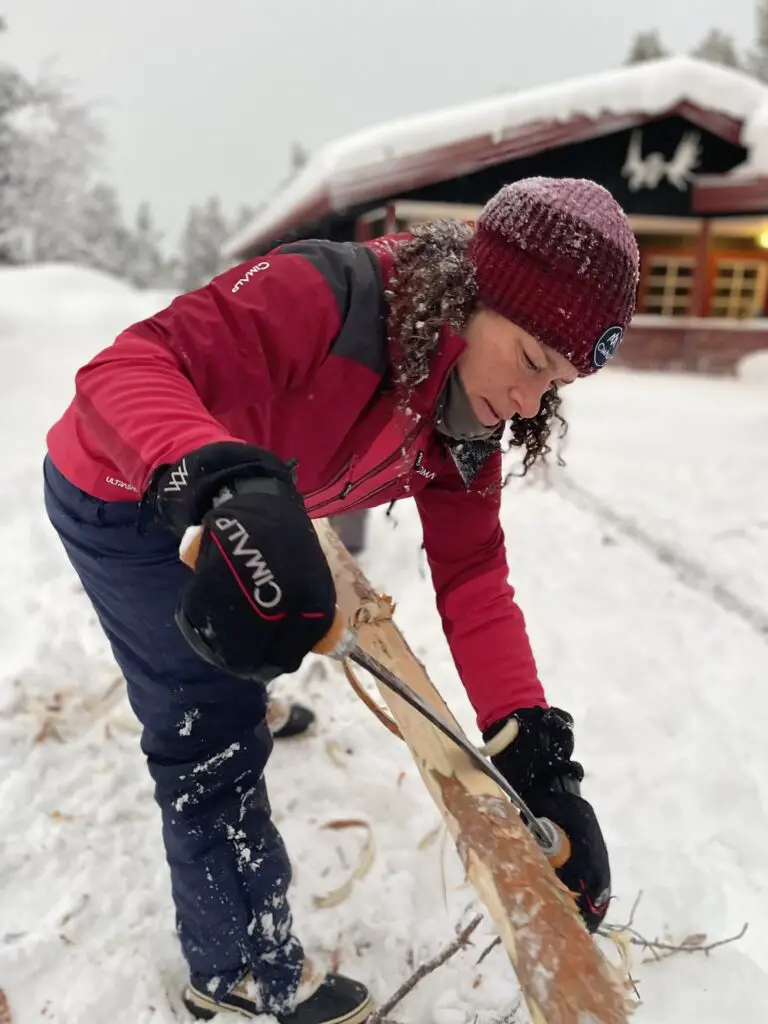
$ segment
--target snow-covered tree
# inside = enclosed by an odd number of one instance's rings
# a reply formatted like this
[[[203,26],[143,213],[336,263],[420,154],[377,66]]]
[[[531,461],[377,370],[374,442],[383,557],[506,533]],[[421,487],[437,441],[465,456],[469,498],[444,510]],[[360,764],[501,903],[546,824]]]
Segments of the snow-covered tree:
[[[80,204],[79,223],[76,230],[78,250],[72,256],[78,263],[87,265],[118,277],[126,278],[130,276],[133,238],[126,226],[115,188],[108,184],[100,182],[91,187],[83,197]]]
[[[144,288],[164,287],[169,283],[167,266],[161,249],[162,233],[156,228],[150,204],[144,201],[137,210],[134,225],[129,237],[126,265],[127,276],[137,287]]]
[[[254,218],[256,214],[256,209],[248,204],[241,204],[231,219],[229,226],[229,235],[233,236],[242,229],[246,227]]]
[[[212,197],[201,207],[194,206],[190,209],[181,239],[180,250],[181,273],[179,284],[183,291],[188,291],[203,285],[224,268],[225,264],[222,252],[224,244],[230,233],[230,228],[217,197]]]
[[[713,28],[693,51],[691,55],[699,59],[733,68],[741,68],[741,63],[732,37],[717,28]]]
[[[296,173],[302,169],[308,162],[310,158],[310,153],[302,144],[294,141],[291,145],[289,159],[291,172]]]
[[[754,49],[748,54],[746,62],[747,70],[763,82],[768,82],[768,0],[758,0],[756,7],[756,41]]]
[[[25,259],[34,261],[75,259],[82,256],[85,247],[82,230],[86,220],[83,208],[98,171],[104,139],[101,130],[86,107],[74,101],[59,82],[48,80],[32,84],[28,101],[14,113],[12,120],[14,136],[11,164],[14,183],[9,195],[15,232],[25,237]]]
[[[633,64],[665,57],[669,55],[661,40],[658,29],[652,29],[647,31],[637,33],[633,39],[625,63]]]
[[[218,198],[212,197],[201,207],[191,206],[181,238],[177,272],[175,278],[177,285],[185,291],[200,287],[225,268],[230,262],[223,252],[225,243],[253,220],[256,210],[248,204],[241,204],[230,218],[225,215]]]
[[[140,204],[133,226],[126,224],[115,189],[100,175],[105,138],[89,109],[73,99],[68,84],[52,78],[30,83],[11,66],[0,63],[0,262],[66,261],[96,268],[132,281],[140,287],[170,287],[169,277],[174,268],[162,255],[159,236],[148,203]],[[0,17],[0,33],[4,28]]]
[[[0,262],[17,262],[23,259],[29,243],[17,219],[18,197],[23,188],[23,165],[20,159],[20,148],[24,141],[17,119],[31,101],[33,92],[31,84],[15,69],[8,64],[0,62]],[[0,33],[6,27],[0,18]]]

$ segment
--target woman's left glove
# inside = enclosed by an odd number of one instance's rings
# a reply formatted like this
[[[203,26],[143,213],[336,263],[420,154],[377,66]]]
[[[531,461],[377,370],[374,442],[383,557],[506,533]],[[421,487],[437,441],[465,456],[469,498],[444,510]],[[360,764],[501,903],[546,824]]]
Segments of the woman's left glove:
[[[504,729],[512,734],[507,745],[490,757],[493,763],[524,800],[536,816],[548,818],[565,832],[571,844],[571,857],[557,872],[558,877],[576,896],[583,919],[590,932],[595,932],[605,916],[610,898],[610,871],[608,855],[603,836],[593,808],[579,793],[584,773],[581,765],[571,759],[574,751],[573,720],[568,713],[557,708],[532,707],[519,710],[488,728],[483,734],[486,745],[494,739],[508,722],[514,721],[518,729]]]

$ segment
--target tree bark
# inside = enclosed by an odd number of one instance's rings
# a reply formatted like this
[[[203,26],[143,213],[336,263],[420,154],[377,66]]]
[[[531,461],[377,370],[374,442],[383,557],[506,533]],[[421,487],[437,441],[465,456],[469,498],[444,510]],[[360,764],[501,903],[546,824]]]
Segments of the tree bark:
[[[632,1009],[627,989],[617,970],[604,959],[582,922],[573,897],[557,878],[515,809],[495,783],[473,767],[468,757],[410,706],[384,686],[377,684],[412,754],[428,790],[440,810],[455,843],[469,879],[492,918],[514,968],[535,1024],[626,1024]],[[386,615],[387,605],[374,590],[326,520],[317,520],[314,524],[335,579],[339,607],[349,621],[359,625],[358,645],[389,668],[446,718],[460,728],[394,622]],[[385,618],[365,624],[365,618],[376,618],[376,609],[384,608]]]

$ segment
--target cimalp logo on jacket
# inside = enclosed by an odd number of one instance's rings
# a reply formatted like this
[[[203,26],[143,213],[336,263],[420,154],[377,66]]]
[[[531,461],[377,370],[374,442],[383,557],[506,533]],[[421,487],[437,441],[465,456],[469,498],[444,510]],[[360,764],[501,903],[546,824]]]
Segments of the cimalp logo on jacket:
[[[263,261],[256,264],[246,271],[245,275],[239,279],[231,289],[231,293],[235,294],[257,274],[262,271],[268,269],[270,266],[270,262]]]
[[[283,596],[282,591],[259,549],[251,546],[251,537],[237,518],[220,517],[215,520],[216,527],[232,546],[232,553],[235,558],[245,560],[245,567],[250,570],[253,586],[252,595],[255,602],[264,609],[274,609],[281,601]]]

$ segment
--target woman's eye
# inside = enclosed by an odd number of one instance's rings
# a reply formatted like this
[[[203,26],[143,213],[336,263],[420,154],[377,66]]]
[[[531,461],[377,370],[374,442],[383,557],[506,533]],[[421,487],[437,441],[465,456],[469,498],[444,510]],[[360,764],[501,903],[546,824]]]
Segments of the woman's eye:
[[[540,372],[540,367],[537,366],[535,362],[531,359],[527,352],[523,351],[525,361],[529,368],[530,368],[536,372]]]

